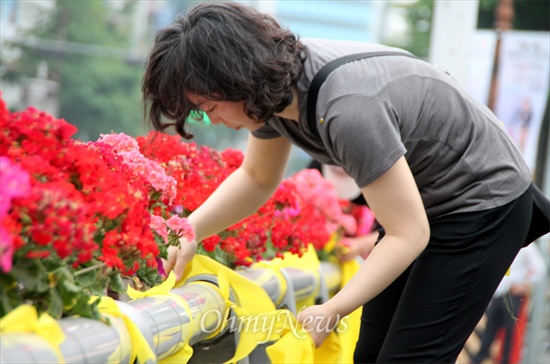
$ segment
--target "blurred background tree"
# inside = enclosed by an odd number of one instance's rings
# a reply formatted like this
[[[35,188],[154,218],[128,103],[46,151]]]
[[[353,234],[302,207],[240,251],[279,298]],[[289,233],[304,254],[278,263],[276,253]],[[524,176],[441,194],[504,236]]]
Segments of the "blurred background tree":
[[[434,6],[434,0],[417,0],[419,1],[401,2],[390,2],[389,7],[390,11],[399,12],[405,21],[406,30],[401,34],[381,40],[384,44],[401,48],[407,50],[420,58],[427,59],[429,55],[430,40],[432,17]]]
[[[59,115],[78,127],[79,131],[76,137],[83,140],[96,140],[100,133],[123,132],[134,136],[144,133],[140,93],[141,63],[132,62],[132,50],[128,48],[131,36],[131,26],[128,15],[136,2],[129,2],[116,13],[105,1],[81,1],[61,0],[56,2],[54,9],[43,26],[35,28],[27,36],[35,41],[21,44],[21,56],[15,66],[8,67],[5,76],[8,80],[25,80],[25,76],[34,74],[40,62],[47,64],[47,78],[59,84]]]

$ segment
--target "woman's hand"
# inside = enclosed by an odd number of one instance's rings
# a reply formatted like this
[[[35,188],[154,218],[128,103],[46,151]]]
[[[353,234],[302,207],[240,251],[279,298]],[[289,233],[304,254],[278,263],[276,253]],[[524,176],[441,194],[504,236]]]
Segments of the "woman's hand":
[[[308,307],[304,310],[299,312],[297,319],[302,325],[305,331],[307,331],[311,336],[316,348],[320,347],[331,331],[338,325],[339,319],[338,315],[331,313],[325,305],[317,305]]]
[[[177,280],[179,280],[183,274],[186,266],[193,258],[196,253],[198,244],[195,240],[190,242],[184,238],[180,238],[180,247],[172,246],[168,247],[168,258],[164,262],[164,269],[167,274],[173,270]]]

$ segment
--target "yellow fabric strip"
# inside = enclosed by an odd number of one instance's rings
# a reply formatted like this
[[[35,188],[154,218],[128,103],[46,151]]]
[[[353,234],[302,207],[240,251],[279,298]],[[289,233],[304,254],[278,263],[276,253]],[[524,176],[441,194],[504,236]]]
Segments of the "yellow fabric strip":
[[[188,279],[197,275],[212,274],[218,277],[218,288],[220,295],[226,302],[226,307],[231,308],[235,313],[237,317],[240,337],[234,357],[227,361],[230,363],[236,362],[248,356],[256,347],[258,343],[267,341],[271,339],[275,339],[273,331],[265,330],[257,326],[256,323],[260,323],[267,322],[269,318],[275,315],[276,309],[270,298],[264,290],[256,283],[246,278],[229,268],[206,256],[200,255],[196,255],[188,265],[190,267],[177,285],[181,285]],[[229,293],[231,289],[236,297],[236,302],[229,301]],[[241,323],[246,323],[246,325],[241,325]]]
[[[272,363],[341,363],[340,339],[334,331],[330,333],[327,338],[320,347],[316,349],[310,335],[303,330],[302,326],[291,312],[287,310],[280,311],[286,311],[284,320],[279,319],[275,321],[275,331],[281,333],[282,338],[265,349]]]
[[[304,270],[313,274],[318,281],[320,279],[318,270],[320,263],[315,250],[312,244],[309,244],[307,248],[301,256],[288,252],[284,253],[283,258],[275,258],[269,261],[263,261],[258,263],[254,266],[269,268],[281,275],[280,270],[281,269],[290,267]],[[305,307],[313,305],[318,292],[314,291],[311,295],[296,303],[296,309],[299,310],[305,306]],[[287,288],[285,283],[285,293]]]
[[[358,340],[361,323],[362,307],[360,307],[340,321],[337,329],[341,347],[341,363],[353,363],[353,357],[357,340]],[[356,273],[360,267],[360,263],[354,259],[341,263],[342,279],[340,287],[343,287]]]
[[[279,286],[281,289],[279,296],[274,303],[276,306],[281,303],[288,289],[286,280],[281,272],[279,268],[272,264],[269,263],[272,261],[261,261],[254,264],[251,268],[263,268],[273,273],[279,283]]]
[[[125,326],[129,334],[131,341],[130,358],[129,362],[133,363],[136,358],[138,363],[144,363],[148,361],[156,362],[156,355],[143,335],[135,323],[122,312],[121,312],[119,307],[113,299],[104,295],[103,297],[100,297],[100,301],[98,305],[100,312],[122,319]]]
[[[176,283],[175,274],[171,271],[166,280],[161,284],[146,291],[138,291],[129,286],[127,289],[127,294],[133,299],[138,299],[148,297],[160,297],[165,296],[174,300],[181,307],[185,310],[190,321],[190,327],[193,327],[192,323],[193,319],[192,312],[187,302],[179,296],[170,292],[174,287]],[[160,360],[160,363],[187,363],[193,354],[193,350],[189,343],[190,336],[189,338],[188,336],[182,344],[183,345],[182,349],[169,357]]]
[[[31,333],[39,336],[48,342],[57,358],[59,363],[65,363],[60,347],[65,339],[64,332],[56,320],[46,313],[44,313],[39,316],[35,307],[30,305],[25,304],[17,307],[0,320],[0,333]]]

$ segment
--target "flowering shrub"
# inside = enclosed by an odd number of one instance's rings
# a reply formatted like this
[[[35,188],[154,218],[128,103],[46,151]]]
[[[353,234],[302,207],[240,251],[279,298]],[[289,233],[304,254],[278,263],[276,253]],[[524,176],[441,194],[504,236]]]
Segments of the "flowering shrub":
[[[2,200],[0,214],[2,260],[0,266],[2,270],[0,293],[2,297],[0,317],[22,303],[30,303],[54,317],[70,315],[98,318],[97,303],[89,305],[90,295],[104,295],[107,289],[123,292],[121,276],[133,276],[149,285],[161,282],[162,277],[158,270],[158,258],[166,255],[165,239],[149,226],[152,213],[171,222],[168,226],[166,237],[168,242],[177,243],[177,237],[186,234],[192,239],[189,229],[176,228],[164,203],[174,198],[176,190],[175,181],[166,175],[161,167],[140,155],[137,143],[132,138],[122,135],[103,136],[96,142],[84,143],[70,138],[77,130],[71,124],[34,109],[10,114],[0,98],[0,156],[2,184]]]
[[[254,262],[275,257],[282,257],[285,251],[300,255],[308,244],[312,243],[323,259],[322,250],[334,234],[338,236],[353,236],[359,232],[358,219],[350,212],[344,213],[336,191],[333,185],[321,176],[317,170],[303,170],[282,182],[273,195],[259,210],[247,218],[212,237],[205,239],[199,247],[199,251],[230,267],[249,266]],[[194,143],[183,143],[179,137],[151,132],[148,136],[137,138],[142,153],[164,167],[167,174],[177,180],[178,190],[170,208],[183,216],[187,216],[203,203],[214,190],[236,169],[241,165],[244,155],[239,150],[229,149],[220,152],[206,146],[199,147]],[[369,208],[360,209],[356,208],[352,211],[361,211],[370,212]]]
[[[299,215],[291,213],[298,208],[298,193],[291,181],[284,181],[271,198],[254,214],[214,236],[204,240],[200,246],[199,251],[230,267],[249,266],[255,261],[281,256],[286,250],[300,255],[309,241],[305,231],[300,231],[296,223]],[[187,216],[203,203],[214,190],[234,171],[241,165],[244,155],[240,150],[228,149],[221,152],[207,146],[198,146],[194,143],[183,143],[179,137],[153,132],[146,136],[137,138],[142,153],[164,167],[167,174],[177,180],[178,190],[170,208],[183,216]]]

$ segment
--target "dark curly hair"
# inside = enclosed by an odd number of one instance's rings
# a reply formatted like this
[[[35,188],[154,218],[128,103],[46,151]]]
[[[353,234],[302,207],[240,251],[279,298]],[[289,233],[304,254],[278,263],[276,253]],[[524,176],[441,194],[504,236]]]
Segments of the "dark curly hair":
[[[187,91],[218,101],[245,101],[245,110],[249,117],[259,121],[265,121],[288,106],[292,100],[291,86],[299,78],[305,56],[304,48],[298,37],[287,29],[281,27],[275,19],[252,8],[235,2],[207,2],[197,4],[179,16],[174,23],[158,31],[147,61],[142,82],[145,116],[156,130],[163,130],[174,125],[178,134],[187,139],[193,138],[185,129],[186,118],[200,115],[194,112],[200,110],[185,96]],[[163,116],[173,122],[162,121]]]

